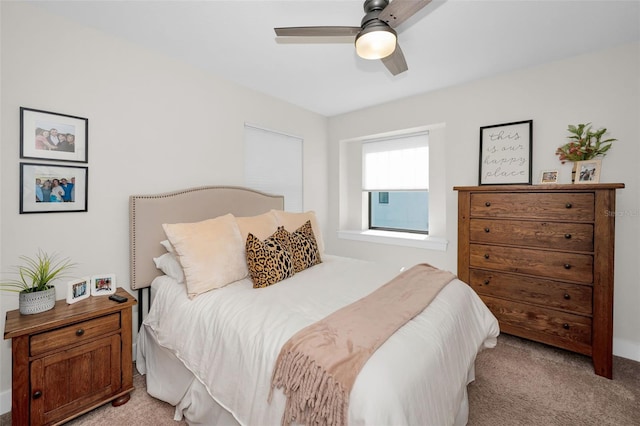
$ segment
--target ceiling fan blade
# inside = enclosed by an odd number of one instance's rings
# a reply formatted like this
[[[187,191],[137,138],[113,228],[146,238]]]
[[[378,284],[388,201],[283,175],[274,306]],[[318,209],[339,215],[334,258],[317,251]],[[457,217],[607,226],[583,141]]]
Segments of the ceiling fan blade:
[[[403,53],[401,49],[398,43],[393,53],[387,57],[380,59],[386,67],[394,76],[399,74],[408,70],[408,67]]]
[[[419,11],[431,2],[431,0],[393,0],[380,12],[379,19],[385,22],[392,28],[394,28],[400,25]]]
[[[277,36],[313,37],[318,36],[322,37],[333,36],[355,36],[361,31],[361,27],[335,26],[313,26],[309,27],[290,27],[274,28]]]

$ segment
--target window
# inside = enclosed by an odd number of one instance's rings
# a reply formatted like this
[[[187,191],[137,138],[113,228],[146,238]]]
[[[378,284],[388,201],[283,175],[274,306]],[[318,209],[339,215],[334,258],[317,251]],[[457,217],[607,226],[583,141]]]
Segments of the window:
[[[368,193],[368,207],[369,229],[378,229],[419,233],[428,233],[429,227],[428,220],[429,214],[428,210],[429,200],[428,186],[429,166],[428,132],[414,134],[382,139],[365,141],[362,145],[363,171],[363,191]]]
[[[250,188],[271,194],[284,195],[285,210],[293,212],[303,212],[303,172],[302,168],[303,154],[303,139],[245,124],[245,133],[244,137],[245,147],[245,185]]]

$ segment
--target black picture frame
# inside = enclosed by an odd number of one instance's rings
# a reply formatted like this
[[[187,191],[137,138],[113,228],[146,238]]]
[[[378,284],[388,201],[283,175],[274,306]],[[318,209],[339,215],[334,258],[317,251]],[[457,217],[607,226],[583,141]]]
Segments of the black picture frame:
[[[34,163],[20,163],[20,214],[39,213],[88,212],[88,166],[77,166]],[[62,188],[62,191],[57,191],[63,200],[58,200],[54,193],[55,200],[50,194],[54,190],[50,189],[48,202],[45,198],[48,194],[46,182],[48,180],[53,188],[55,179]],[[67,181],[66,187],[62,186],[63,179]]]
[[[532,162],[533,120],[528,120],[480,127],[479,185],[495,185],[532,184]]]
[[[28,108],[20,106],[20,159],[34,159],[87,163],[88,159],[88,118]],[[49,138],[54,131],[57,137],[53,139]]]

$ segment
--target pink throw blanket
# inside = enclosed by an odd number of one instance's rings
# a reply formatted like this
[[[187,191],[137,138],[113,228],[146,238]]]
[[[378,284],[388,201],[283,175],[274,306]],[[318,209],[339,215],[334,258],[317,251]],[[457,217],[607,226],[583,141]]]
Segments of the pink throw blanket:
[[[310,425],[346,425],[348,421],[348,405],[350,392],[358,374],[370,356],[397,330],[425,309],[443,287],[456,277],[449,272],[443,271],[426,264],[418,264],[402,273],[364,298],[342,308],[323,319],[301,330],[285,343],[278,357],[272,378],[272,388],[282,388],[287,400],[281,424],[287,425],[294,422]]]

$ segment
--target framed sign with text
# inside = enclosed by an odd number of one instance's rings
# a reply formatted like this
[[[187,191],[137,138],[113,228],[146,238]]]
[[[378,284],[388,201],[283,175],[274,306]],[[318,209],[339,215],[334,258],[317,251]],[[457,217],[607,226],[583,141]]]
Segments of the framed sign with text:
[[[532,120],[523,121],[480,127],[479,185],[522,184],[532,184],[532,166],[531,162],[532,152]]]

